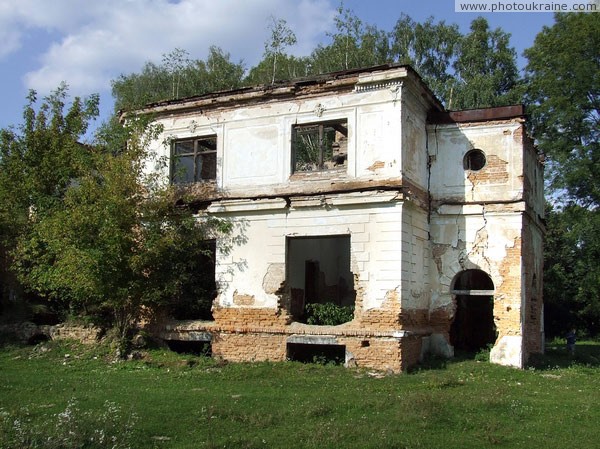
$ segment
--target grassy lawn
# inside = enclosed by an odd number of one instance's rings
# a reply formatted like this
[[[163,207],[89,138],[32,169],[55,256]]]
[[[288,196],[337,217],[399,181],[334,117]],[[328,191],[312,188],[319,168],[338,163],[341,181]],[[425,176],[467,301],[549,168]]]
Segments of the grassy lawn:
[[[437,362],[408,374],[386,376],[375,372],[338,367],[295,363],[220,364],[211,359],[159,350],[149,351],[143,360],[114,362],[105,347],[85,348],[74,343],[44,343],[37,346],[0,348],[0,448],[21,448],[131,447],[136,448],[450,448],[524,447],[531,448],[600,448],[600,345],[579,343],[576,358],[570,358],[562,347],[550,348],[544,358],[536,361],[536,369],[519,370],[473,361]]]

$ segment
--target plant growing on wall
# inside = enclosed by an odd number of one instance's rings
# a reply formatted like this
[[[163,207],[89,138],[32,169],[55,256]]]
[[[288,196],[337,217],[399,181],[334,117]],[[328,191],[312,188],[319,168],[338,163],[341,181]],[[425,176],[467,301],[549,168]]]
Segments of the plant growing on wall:
[[[319,325],[339,325],[352,320],[354,317],[354,306],[343,306],[328,302],[326,303],[318,303],[306,304],[305,311],[307,317],[306,324]]]

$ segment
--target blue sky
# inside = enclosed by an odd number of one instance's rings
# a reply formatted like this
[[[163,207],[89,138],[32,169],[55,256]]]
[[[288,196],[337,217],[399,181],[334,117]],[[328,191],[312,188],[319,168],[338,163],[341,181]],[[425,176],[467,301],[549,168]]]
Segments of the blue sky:
[[[177,47],[186,49],[192,58],[205,59],[209,46],[216,45],[230,53],[234,61],[243,60],[247,69],[260,60],[269,33],[266,28],[269,15],[285,19],[298,37],[298,43],[292,52],[298,55],[308,54],[319,42],[328,43],[327,33],[334,30],[333,18],[340,3],[336,0],[103,0],[92,2],[87,0],[0,0],[0,128],[21,123],[21,112],[29,89],[35,89],[42,97],[64,81],[69,85],[71,94],[84,96],[94,93],[100,93],[102,114],[104,118],[113,110],[109,82],[120,75],[139,71],[145,61],[160,62],[161,56]],[[430,16],[448,23],[457,23],[465,33],[477,13],[454,13],[454,0],[344,0],[344,7],[351,10],[365,23],[390,31],[403,11],[419,23]],[[535,36],[544,26],[553,24],[553,15],[549,13],[491,13],[485,15],[492,28],[499,27],[512,34],[512,43],[519,55],[533,43]],[[523,66],[526,60],[519,58],[519,64]]]

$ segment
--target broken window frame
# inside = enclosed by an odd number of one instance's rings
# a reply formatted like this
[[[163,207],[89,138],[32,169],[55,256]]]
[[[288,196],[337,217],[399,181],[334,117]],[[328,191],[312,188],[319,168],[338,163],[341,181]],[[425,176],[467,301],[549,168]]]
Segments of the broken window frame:
[[[292,127],[291,149],[292,157],[292,173],[301,173],[320,172],[345,169],[347,164],[348,119],[341,119],[298,124]],[[345,138],[345,151],[342,151],[342,144]]]
[[[188,139],[184,139],[173,141],[171,152],[171,173],[170,178],[172,184],[181,185],[209,181],[213,181],[216,179],[217,157],[217,135],[207,135]],[[181,161],[186,159],[192,162],[182,166]],[[190,176],[191,169],[194,172]]]
[[[468,151],[465,155],[463,161],[463,166],[465,170],[470,171],[480,171],[485,167],[487,163],[487,159],[485,153],[479,149],[475,148]]]

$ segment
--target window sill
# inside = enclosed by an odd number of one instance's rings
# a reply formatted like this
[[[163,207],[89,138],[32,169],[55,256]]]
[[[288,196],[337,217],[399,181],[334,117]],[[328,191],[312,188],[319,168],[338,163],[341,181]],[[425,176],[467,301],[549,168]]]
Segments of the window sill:
[[[308,179],[321,180],[337,179],[344,178],[348,178],[347,167],[346,166],[338,168],[326,170],[314,171],[308,171],[296,172],[291,174],[289,179],[291,182],[298,181],[304,181]]]

